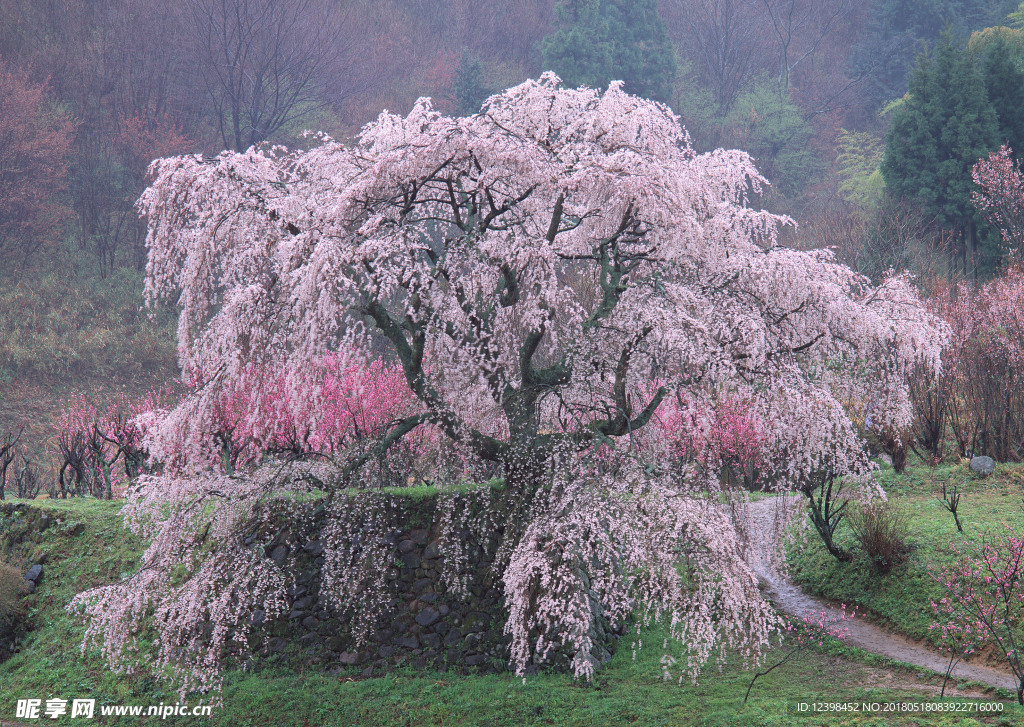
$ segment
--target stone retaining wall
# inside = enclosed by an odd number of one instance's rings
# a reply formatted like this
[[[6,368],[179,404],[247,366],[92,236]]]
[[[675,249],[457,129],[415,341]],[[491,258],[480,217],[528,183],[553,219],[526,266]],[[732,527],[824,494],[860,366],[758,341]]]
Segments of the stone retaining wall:
[[[26,504],[3,501],[0,505],[0,555],[10,566],[18,569],[21,590],[28,593],[34,592],[44,573],[43,565],[47,560],[47,554],[36,547],[42,539],[44,533],[54,522],[53,516],[39,509]],[[0,613],[0,663],[14,654],[29,631],[29,626],[22,607],[19,612]],[[17,586],[10,582],[4,582],[0,587],[13,591]],[[19,551],[16,556],[10,557],[14,551]],[[30,563],[22,568],[26,560]]]
[[[387,538],[394,549],[393,566],[386,572],[392,613],[379,624],[366,645],[358,646],[351,634],[345,617],[334,612],[319,591],[324,547],[316,535],[322,530],[315,517],[305,535],[280,531],[264,545],[267,556],[282,565],[292,564],[298,575],[289,595],[291,611],[286,623],[267,624],[267,647],[271,652],[289,650],[296,639],[307,657],[348,667],[359,666],[366,677],[399,666],[445,670],[485,672],[503,671],[509,668],[509,639],[502,633],[507,618],[501,581],[492,567],[498,544],[497,535],[482,543],[467,529],[460,533],[468,558],[468,598],[448,592],[441,577],[444,560],[436,514],[437,496],[413,497],[396,512],[394,526]],[[602,663],[609,659],[619,636],[599,617],[592,635],[597,645],[593,658]],[[565,670],[571,657],[558,653],[551,666]]]
[[[261,651],[325,668],[358,668],[367,677],[401,666],[465,672],[494,672],[509,669],[509,639],[502,633],[507,618],[501,580],[492,568],[501,533],[488,532],[482,540],[467,527],[456,534],[463,547],[468,596],[449,592],[441,576],[444,563],[437,492],[420,488],[407,494],[391,495],[391,520],[382,531],[394,553],[385,574],[391,613],[377,624],[366,643],[358,644],[352,634],[350,615],[334,611],[320,590],[325,549],[320,537],[328,518],[321,503],[309,503],[301,517],[280,518],[277,529],[249,535],[245,544],[262,543],[267,557],[286,570],[295,581],[288,592],[289,616],[268,623],[258,610],[252,620],[265,627],[250,646]],[[25,556],[27,584],[31,589],[42,577],[45,554],[29,553],[55,519],[53,514],[25,503],[1,503],[0,548],[9,551],[15,547]],[[619,636],[599,617],[591,635],[596,645],[592,658],[599,662],[608,661]],[[460,493],[459,506],[474,509],[486,506],[495,484]],[[24,624],[10,625],[0,635],[0,652],[10,655],[24,631]],[[565,670],[570,660],[570,654],[557,653],[551,666]],[[77,537],[82,525],[69,529],[58,515],[56,519],[63,535]],[[541,665],[531,665],[527,671],[536,671]]]

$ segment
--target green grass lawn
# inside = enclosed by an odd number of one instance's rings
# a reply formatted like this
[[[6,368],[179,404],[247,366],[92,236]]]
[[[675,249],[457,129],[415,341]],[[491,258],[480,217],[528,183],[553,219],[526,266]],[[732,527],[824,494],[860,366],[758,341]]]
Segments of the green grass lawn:
[[[1024,725],[1024,711],[1005,701],[1003,714],[801,713],[799,703],[934,704],[940,680],[834,643],[802,654],[757,682],[747,705],[742,701],[753,672],[732,656],[720,667],[710,664],[697,685],[662,679],[663,634],[656,628],[643,634],[644,645],[634,661],[629,637],[625,637],[612,661],[600,672],[594,684],[582,684],[565,675],[544,674],[521,680],[510,674],[465,676],[452,673],[401,672],[366,680],[344,672],[330,676],[323,668],[304,663],[298,652],[258,660],[251,671],[226,674],[222,706],[215,708],[211,718],[170,717],[169,722],[252,727],[268,725],[417,725],[737,725]],[[74,594],[85,588],[118,579],[136,566],[142,545],[122,529],[117,503],[79,500],[32,503],[50,518],[50,526],[40,533],[30,522],[40,510],[0,515],[0,547],[20,539],[10,550],[10,559],[27,562],[46,558],[43,582],[27,601],[33,629],[17,654],[0,665],[0,720],[14,720],[17,699],[92,698],[100,705],[147,705],[179,701],[174,689],[145,675],[127,676],[111,673],[95,650],[81,654],[82,625],[63,610]],[[129,724],[141,721],[131,717],[95,718],[94,724]],[[188,704],[209,703],[209,698],[192,696]],[[56,724],[78,724],[82,720],[63,717]],[[986,694],[980,700],[987,703],[998,697]]]
[[[930,602],[942,598],[941,590],[929,571],[952,563],[951,543],[981,538],[987,534],[998,533],[1006,523],[1019,531],[1024,528],[1024,511],[1021,500],[1024,489],[1024,466],[999,464],[991,477],[982,480],[971,473],[966,463],[931,468],[923,464],[910,465],[905,475],[896,475],[891,468],[884,469],[880,478],[889,498],[905,508],[909,516],[908,538],[914,549],[905,563],[884,576],[875,573],[867,559],[857,553],[854,538],[846,525],[841,527],[839,541],[856,554],[852,563],[840,563],[829,555],[813,530],[808,531],[807,541],[797,543],[790,551],[790,573],[794,580],[808,591],[829,599],[860,605],[875,620],[915,639],[924,639],[935,646],[941,643],[937,631],[929,628],[933,622]],[[963,493],[958,512],[965,531],[962,535],[957,532],[953,517],[939,499],[943,482],[950,488],[957,483]]]

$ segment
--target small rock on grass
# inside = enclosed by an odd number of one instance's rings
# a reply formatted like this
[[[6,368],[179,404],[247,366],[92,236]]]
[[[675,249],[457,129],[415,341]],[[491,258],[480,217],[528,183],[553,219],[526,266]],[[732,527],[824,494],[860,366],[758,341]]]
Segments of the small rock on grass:
[[[985,456],[975,456],[970,461],[970,469],[975,473],[985,478],[994,472],[994,461],[991,457]]]

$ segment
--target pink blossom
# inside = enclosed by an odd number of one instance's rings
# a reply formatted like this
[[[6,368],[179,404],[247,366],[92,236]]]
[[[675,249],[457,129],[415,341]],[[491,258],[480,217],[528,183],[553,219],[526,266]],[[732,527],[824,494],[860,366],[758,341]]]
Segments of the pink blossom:
[[[262,601],[279,610],[284,576],[238,544],[240,529],[259,517],[270,493],[322,493],[339,503],[371,461],[408,442],[429,449],[443,440],[466,471],[482,462],[502,471],[511,514],[479,525],[504,532],[498,563],[508,605],[513,664],[520,670],[561,646],[572,649],[575,673],[591,676],[593,603],[612,621],[663,619],[687,653],[682,665],[692,677],[723,644],[757,661],[779,623],[743,557],[738,523],[716,500],[725,469],[759,484],[765,470],[780,489],[825,466],[868,487],[868,452],[844,402],[869,402],[878,420],[905,427],[913,418],[906,377],[919,366],[937,373],[945,333],[903,275],[877,285],[836,262],[830,251],[798,251],[778,245],[778,228],[793,221],[749,206],[766,183],[746,153],[720,149],[699,155],[668,108],[624,93],[617,82],[604,91],[561,88],[554,74],[496,93],[474,117],[448,118],[422,98],[404,118],[385,112],[350,145],[330,141],[303,153],[277,148],[157,160],[138,208],[148,219],[147,297],[179,304],[178,357],[191,392],[149,431],[146,442],[167,473],[141,479],[128,505],[136,523],[155,539],[138,580],[79,597],[91,620],[87,637],[102,642],[113,665],[123,665],[148,607],[157,610],[158,667],[175,666],[209,684],[229,631],[248,639],[243,613]],[[354,609],[361,630],[386,610],[380,582],[390,551],[374,514],[340,504],[324,566],[338,607]],[[183,562],[191,575],[181,586],[169,576]],[[231,541],[212,556],[194,543]],[[215,625],[211,644],[198,636],[205,618]],[[350,537],[361,519],[369,525],[358,547]],[[464,559],[453,536],[445,558]],[[290,462],[295,451],[315,461]]]

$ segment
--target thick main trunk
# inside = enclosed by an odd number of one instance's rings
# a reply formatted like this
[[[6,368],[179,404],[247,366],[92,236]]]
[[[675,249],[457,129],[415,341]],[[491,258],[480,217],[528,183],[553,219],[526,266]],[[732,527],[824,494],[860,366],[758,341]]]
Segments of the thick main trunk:
[[[505,476],[505,483],[507,488],[525,495],[531,496],[541,488],[546,481],[550,453],[540,446],[536,438],[531,437],[514,440],[509,448],[507,455],[502,463]]]
[[[894,469],[897,474],[901,474],[905,471],[907,459],[907,448],[901,443],[893,448],[892,457]]]

